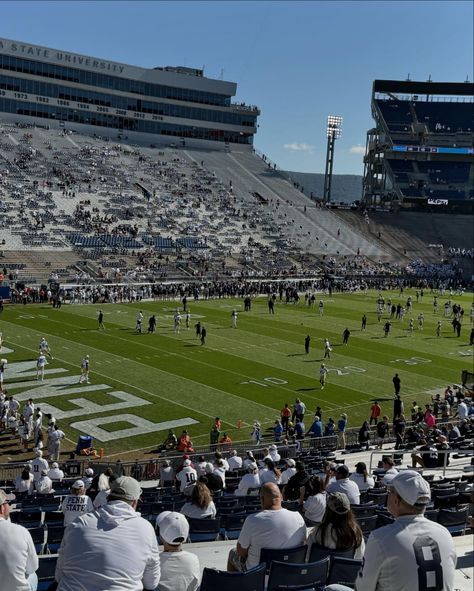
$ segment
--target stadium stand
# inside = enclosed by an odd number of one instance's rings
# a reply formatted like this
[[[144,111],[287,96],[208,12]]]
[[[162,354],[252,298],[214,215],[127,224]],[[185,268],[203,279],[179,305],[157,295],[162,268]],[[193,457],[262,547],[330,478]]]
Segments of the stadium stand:
[[[474,170],[472,162],[473,106],[472,101],[473,85],[469,83],[462,84],[380,80],[373,82],[372,111],[376,127],[368,132],[365,162],[363,202],[367,205],[388,205],[392,208],[401,208],[415,210],[464,213],[472,213],[472,185]]]

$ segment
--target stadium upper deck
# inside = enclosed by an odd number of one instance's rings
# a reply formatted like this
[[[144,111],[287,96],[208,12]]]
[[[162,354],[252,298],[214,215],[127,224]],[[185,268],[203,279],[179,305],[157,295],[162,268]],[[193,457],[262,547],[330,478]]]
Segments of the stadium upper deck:
[[[205,78],[203,70],[180,67],[143,68],[0,38],[0,112],[4,118],[31,123],[47,122],[50,127],[62,127],[71,122],[86,134],[100,126],[102,135],[107,129],[133,138],[137,134],[147,134],[151,143],[157,143],[159,136],[175,136],[182,139],[205,140],[224,143],[252,144],[259,110],[254,106],[231,103],[237,87],[236,83]]]
[[[364,200],[373,204],[381,202],[394,202],[408,208],[433,208],[448,211],[470,211],[474,197],[473,189],[474,169],[472,163],[473,148],[474,114],[472,98],[474,90],[473,83],[444,83],[376,80],[373,85],[372,100],[372,112],[377,127],[368,131],[365,161],[364,186]]]

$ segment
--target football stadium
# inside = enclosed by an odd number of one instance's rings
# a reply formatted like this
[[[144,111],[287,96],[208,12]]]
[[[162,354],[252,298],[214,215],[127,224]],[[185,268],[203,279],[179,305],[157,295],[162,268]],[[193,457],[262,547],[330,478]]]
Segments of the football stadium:
[[[33,568],[6,583],[5,591],[37,589],[204,591],[226,589],[255,590],[390,589],[416,590],[472,589],[472,534],[474,410],[473,82],[369,79],[372,127],[367,130],[360,193],[343,202],[334,196],[338,181],[331,168],[342,121],[329,115],[326,128],[327,156],[323,192],[280,166],[257,148],[260,107],[235,100],[237,83],[205,76],[205,70],[183,66],[147,68],[0,37],[0,475],[0,546],[3,519],[27,529],[34,544]],[[110,536],[127,557],[119,571],[85,562],[83,568],[93,578],[82,583],[69,558],[75,544],[94,544],[81,530],[86,513],[99,514],[108,503],[130,503],[153,528],[151,541],[146,525],[131,554]],[[400,519],[413,518],[417,575],[399,587],[378,583],[375,564],[383,564]],[[258,521],[262,511],[286,509],[283,525]],[[170,565],[163,555],[180,549],[184,542],[189,562]],[[154,563],[160,544],[162,570]],[[328,522],[336,536],[323,537]],[[275,536],[284,527],[295,534]]]

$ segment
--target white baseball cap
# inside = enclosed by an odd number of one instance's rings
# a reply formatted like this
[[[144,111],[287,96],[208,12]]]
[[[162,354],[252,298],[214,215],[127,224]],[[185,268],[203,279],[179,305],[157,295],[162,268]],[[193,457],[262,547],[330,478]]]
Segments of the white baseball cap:
[[[412,470],[407,470],[398,473],[391,481],[390,485],[407,504],[413,506],[426,505],[430,502],[431,494],[429,483],[417,472]]]
[[[83,481],[81,480],[76,480],[73,484],[71,488],[75,490],[78,490],[85,487],[85,485]]]
[[[93,476],[94,474],[94,470],[92,468],[88,468],[85,470],[85,474],[88,476]]]
[[[185,459],[183,462],[183,467],[187,467],[191,466],[191,461],[189,459]]]
[[[295,465],[295,460],[291,458],[287,458],[289,459],[286,459],[286,464],[290,467],[294,467]]]
[[[158,516],[156,520],[156,525],[159,529],[159,535],[163,541],[171,545],[179,545],[187,540],[189,533],[189,524],[185,516],[180,513],[172,511],[163,511]]]

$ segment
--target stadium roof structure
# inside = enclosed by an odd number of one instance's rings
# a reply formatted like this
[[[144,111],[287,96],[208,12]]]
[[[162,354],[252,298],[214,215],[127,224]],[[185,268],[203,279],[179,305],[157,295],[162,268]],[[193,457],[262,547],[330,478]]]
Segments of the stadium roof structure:
[[[474,83],[468,82],[457,83],[455,82],[411,81],[381,80],[374,80],[373,85],[373,92],[385,92],[430,95],[461,96],[467,96],[472,98],[474,95]]]

